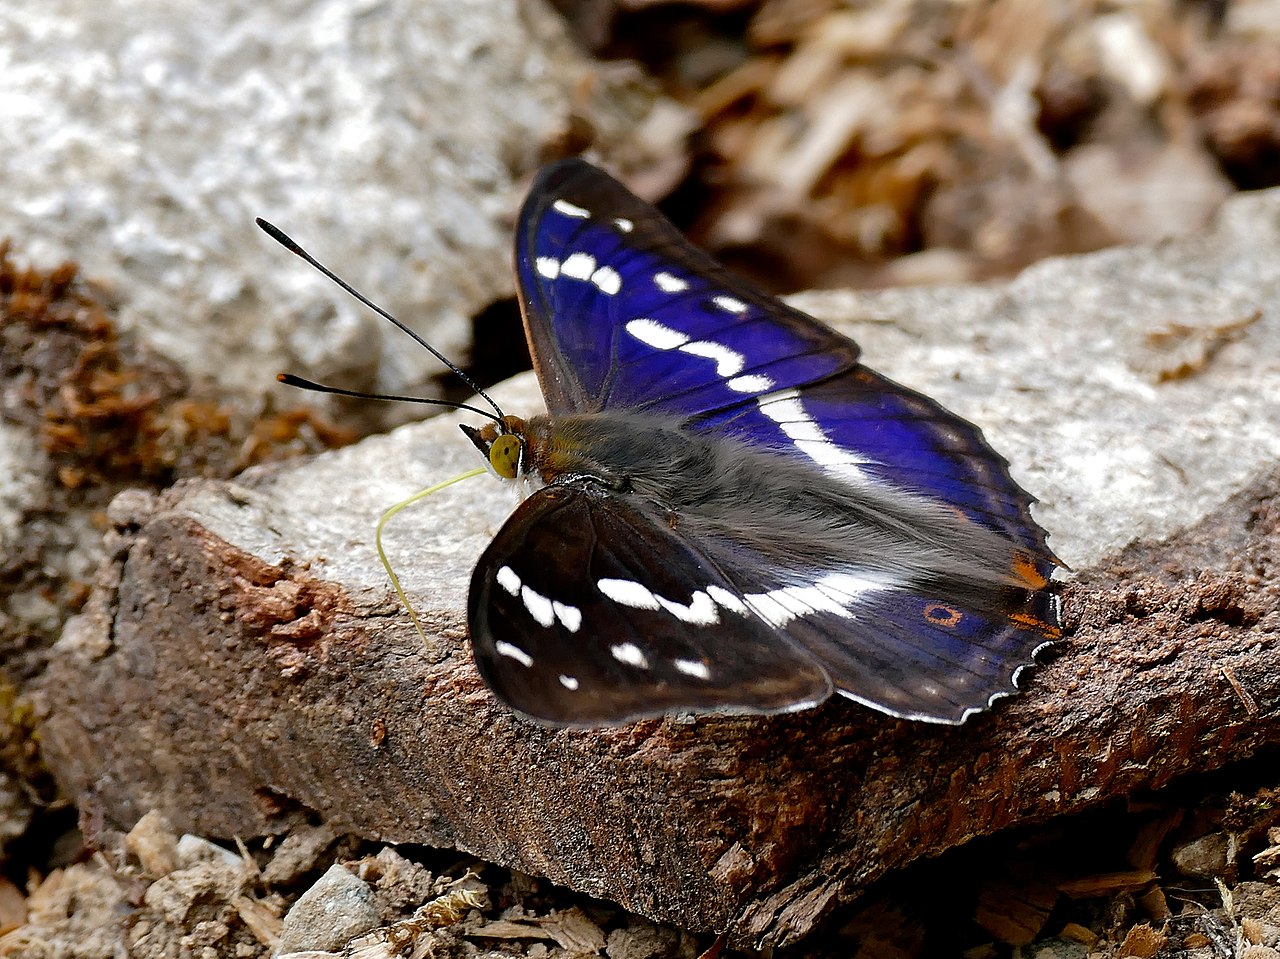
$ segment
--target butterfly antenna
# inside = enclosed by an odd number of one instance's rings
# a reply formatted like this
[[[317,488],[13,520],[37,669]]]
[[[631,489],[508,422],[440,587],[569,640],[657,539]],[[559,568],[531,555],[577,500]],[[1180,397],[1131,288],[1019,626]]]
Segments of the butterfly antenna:
[[[288,250],[298,256],[354,298],[390,322],[438,359],[468,387],[489,404],[497,414],[494,419],[501,423],[502,410],[471,378],[420,335],[386,310],[372,301],[315,258],[280,229],[265,219],[258,217],[254,220],[262,230]],[[405,397],[375,396],[348,392],[331,388],[321,387],[317,391],[372,398],[402,400],[432,403],[429,401]],[[309,381],[301,381],[290,384],[309,389],[317,388],[317,384],[304,385]],[[451,405],[464,409],[472,409],[461,404],[437,403],[433,405]]]
[[[492,412],[468,404],[444,400],[394,394],[382,394],[344,389],[317,383],[289,373],[278,373],[277,380],[286,385],[314,392],[365,399],[405,402],[436,406],[462,410],[491,419],[500,424],[502,420]]]

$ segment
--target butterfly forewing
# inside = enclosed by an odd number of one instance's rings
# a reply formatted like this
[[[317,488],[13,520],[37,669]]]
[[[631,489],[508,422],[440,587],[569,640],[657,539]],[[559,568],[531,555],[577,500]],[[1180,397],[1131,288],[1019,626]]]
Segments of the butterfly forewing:
[[[555,414],[616,409],[680,415],[725,407],[767,391],[812,382],[853,365],[859,353],[855,344],[748,284],[687,243],[667,220],[606,175],[580,160],[566,160],[545,169],[534,183],[516,229],[516,270],[527,334],[549,410]]]
[[[473,575],[469,600],[473,650],[478,667],[489,686],[512,708],[543,721],[571,725],[626,721],[677,710],[776,712],[815,704],[830,696],[831,686],[824,669],[811,656],[780,637],[746,608],[729,580],[690,544],[677,538],[654,510],[594,489],[566,485],[546,488],[531,496],[507,522],[484,553]]]
[[[858,349],[852,341],[748,284],[690,245],[666,219],[607,175],[580,160],[569,160],[547,167],[536,180],[518,227],[516,261],[526,325],[543,388],[553,413],[625,408],[676,415],[696,431],[722,431],[860,481],[880,480],[940,498],[1044,556],[1040,574],[1047,576],[1054,562],[1029,514],[1030,497],[1009,477],[1005,461],[988,446],[978,429],[929,399],[856,364]],[[562,267],[574,257],[578,265],[566,273]]]

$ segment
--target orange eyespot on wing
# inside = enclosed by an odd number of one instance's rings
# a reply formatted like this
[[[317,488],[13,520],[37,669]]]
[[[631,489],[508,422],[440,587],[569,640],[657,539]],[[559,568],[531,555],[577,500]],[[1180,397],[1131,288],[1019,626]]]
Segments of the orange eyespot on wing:
[[[957,626],[963,618],[964,613],[952,606],[940,603],[932,603],[925,606],[922,616],[933,625],[949,628]]]

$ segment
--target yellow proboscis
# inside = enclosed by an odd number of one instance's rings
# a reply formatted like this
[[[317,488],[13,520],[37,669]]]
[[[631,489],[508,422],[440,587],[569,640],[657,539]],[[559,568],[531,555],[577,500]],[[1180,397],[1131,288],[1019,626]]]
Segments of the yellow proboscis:
[[[424,643],[428,642],[425,632],[396,575],[385,553],[382,542],[382,532],[387,522],[400,511],[428,496],[454,484],[486,473],[488,468],[481,466],[420,491],[387,509],[381,516],[376,524],[375,541],[378,554],[386,572],[400,600],[404,606]]]

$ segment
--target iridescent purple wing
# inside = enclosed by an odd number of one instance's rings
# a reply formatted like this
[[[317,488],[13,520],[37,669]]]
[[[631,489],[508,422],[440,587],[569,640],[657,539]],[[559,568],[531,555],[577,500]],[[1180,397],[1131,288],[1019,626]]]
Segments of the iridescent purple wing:
[[[796,390],[781,391],[695,417],[687,425],[696,432],[718,432],[814,464],[853,483],[884,483],[942,500],[963,511],[970,519],[998,532],[1029,550],[1041,575],[1047,579],[1057,562],[1046,545],[1044,533],[1029,514],[1033,499],[1010,478],[1006,461],[988,445],[978,427],[948,411],[935,401],[859,365],[822,381]]]
[[[538,376],[551,413],[624,410],[682,416],[733,407],[763,392],[811,383],[855,365],[858,346],[736,277],[687,242],[661,214],[602,172],[580,160],[565,160],[544,169],[536,178],[517,224],[515,266],[526,329]]]
[[[745,605],[793,644],[806,650],[826,671],[838,692],[867,706],[903,719],[958,724],[1017,690],[1021,674],[1041,650],[1059,638],[1057,601],[1030,567],[1023,569],[1028,579],[1024,587],[987,588],[940,583],[934,585],[886,582],[882,570],[824,566],[820,556],[807,568],[780,569],[741,545],[709,538],[700,545],[711,563],[727,570]]]
[[[825,680],[842,694],[895,716],[954,724],[1010,691],[1038,648],[1058,638],[1056,599],[1046,587],[1057,563],[1030,513],[1031,501],[975,427],[929,399],[862,367],[854,342],[735,277],[686,242],[662,216],[596,168],[572,159],[546,168],[535,181],[517,228],[516,264],[524,322],[550,413],[642,413],[710,443],[702,474],[717,477],[726,463],[751,461],[751,474],[779,477],[769,491],[749,481],[719,494],[730,506],[714,506],[705,476],[706,494],[647,498],[629,490],[661,486],[677,467],[638,436],[588,452],[615,457],[610,475],[631,476],[635,486],[608,487],[583,475],[535,494],[508,521],[476,568],[470,613],[478,663],[495,691],[516,708],[554,722],[616,721],[685,708],[771,712],[811,704]],[[835,479],[831,510],[794,510],[809,492]],[[822,513],[817,534],[772,534]],[[644,417],[617,417],[618,428],[643,430]],[[946,541],[941,561],[928,553]]]

